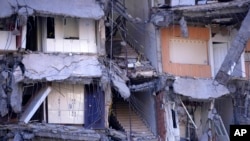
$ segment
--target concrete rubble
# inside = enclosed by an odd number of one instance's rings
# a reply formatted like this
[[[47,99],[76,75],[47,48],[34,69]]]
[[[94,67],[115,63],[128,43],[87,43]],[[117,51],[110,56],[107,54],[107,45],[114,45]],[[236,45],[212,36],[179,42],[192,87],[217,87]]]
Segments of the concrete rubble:
[[[101,130],[97,130],[85,129],[85,128],[81,126],[61,125],[54,124],[38,123],[32,123],[26,124],[18,123],[20,124],[15,124],[1,125],[0,128],[1,131],[0,134],[3,140],[5,139],[30,140],[37,139],[50,138],[62,140],[89,141],[107,141],[111,139],[120,140],[124,141],[128,139],[128,135],[124,132],[109,128]],[[135,140],[141,140],[145,138],[142,133],[142,135],[138,138],[134,138],[133,134],[131,137]]]
[[[7,54],[2,56],[1,55],[0,63],[1,61],[0,72],[0,104],[1,106],[0,111],[1,117],[3,117],[7,115],[10,111],[11,108],[14,113],[20,113],[22,109],[21,107],[22,101],[22,95],[21,91],[20,84],[15,81],[15,76],[13,76],[13,74],[18,67],[20,71],[20,76],[23,76],[25,71],[25,68],[21,61],[22,57],[21,57],[17,54]]]
[[[72,140],[91,141],[99,141],[101,137],[96,131],[88,129],[84,129],[83,127],[79,126],[71,126],[57,125],[38,123],[35,123],[31,124],[16,124],[10,125],[12,124],[6,125],[1,125],[0,128],[1,131],[7,130],[11,131],[3,138],[12,139],[10,138],[33,139],[38,137],[43,138],[50,138],[57,139]]]

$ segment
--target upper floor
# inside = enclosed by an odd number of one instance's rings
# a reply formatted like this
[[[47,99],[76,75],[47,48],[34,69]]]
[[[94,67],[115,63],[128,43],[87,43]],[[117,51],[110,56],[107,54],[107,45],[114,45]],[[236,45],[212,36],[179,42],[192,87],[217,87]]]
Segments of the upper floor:
[[[228,1],[216,0],[190,0],[186,1],[162,0],[152,0],[147,2],[127,0],[125,3],[127,11],[132,18],[128,18],[127,22],[128,34],[132,35],[143,47],[138,46],[137,49],[149,59],[153,66],[157,69],[159,73],[165,73],[177,76],[183,76],[199,78],[214,78],[219,70],[224,59],[227,54],[228,49],[232,46],[232,42],[236,36],[242,22],[247,14],[249,7],[249,1],[240,1],[232,0]],[[248,72],[244,55],[244,52],[239,59],[232,75],[238,77],[246,77]],[[140,4],[140,7],[134,6]],[[249,42],[245,47],[249,46]],[[134,18],[136,20],[130,20]]]
[[[75,0],[71,1],[66,0],[62,1],[49,1],[45,0],[41,1],[28,1],[16,0],[18,1],[4,2],[1,4],[0,27],[1,46],[0,51],[14,51],[20,48],[33,51],[52,52],[68,52],[77,53],[104,54],[104,49],[105,33],[103,22],[104,16],[104,9],[105,1],[83,0],[79,1]],[[12,7],[17,8],[12,11]]]
[[[224,59],[227,54],[228,50],[231,46],[232,39],[236,36],[237,29],[229,29],[225,27],[217,25],[211,25],[207,27],[188,26],[188,37],[183,37],[180,26],[170,26],[166,28],[162,28],[160,32],[162,56],[162,60],[163,72],[178,76],[186,76],[200,78],[211,78],[215,76],[220,68],[222,63]],[[232,75],[238,77],[246,77],[245,64],[244,52],[240,58]]]

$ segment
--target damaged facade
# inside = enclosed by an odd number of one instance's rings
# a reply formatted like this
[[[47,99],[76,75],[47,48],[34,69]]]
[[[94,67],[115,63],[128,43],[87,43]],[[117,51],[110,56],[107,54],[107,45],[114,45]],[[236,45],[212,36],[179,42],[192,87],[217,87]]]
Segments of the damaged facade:
[[[32,1],[14,0],[1,2],[1,52],[2,56],[1,71],[1,122],[5,127],[1,126],[1,140],[9,139],[20,140],[39,138],[50,138],[68,140],[100,140],[102,135],[90,129],[103,129],[108,128],[108,116],[111,103],[110,83],[105,66],[101,61],[105,54],[105,42],[104,9],[105,1],[94,1],[90,0],[78,1]],[[62,126],[65,125],[81,125],[81,129],[74,126]]]
[[[137,140],[145,139],[149,140],[153,139],[157,140],[156,135],[156,126],[152,131],[147,125],[131,107],[130,103],[137,104],[140,102],[144,104],[144,101],[138,101],[133,97],[130,101],[131,93],[138,93],[139,97],[144,97],[142,91],[148,90],[151,94],[154,90],[156,71],[145,58],[136,52],[131,45],[124,43],[119,53],[109,53],[110,49],[117,46],[115,44],[108,48],[109,43],[114,41],[106,30],[110,30],[106,24],[105,13],[110,12],[108,1],[77,0],[73,1],[64,0],[60,1],[12,0],[14,1],[6,1],[1,3],[0,21],[1,31],[1,80],[1,107],[0,111],[1,115],[1,139],[27,140],[43,138],[65,140],[108,140],[113,139],[128,140],[133,138]],[[128,127],[115,128],[121,124],[116,124],[118,117],[124,119],[122,124]],[[138,131],[133,132],[128,128],[132,125],[139,125]],[[149,111],[143,106],[143,110],[154,115],[153,103]],[[126,53],[124,45],[130,49],[130,57]],[[155,119],[148,116],[148,120],[155,122]],[[121,110],[117,107],[120,105],[125,110]],[[122,111],[121,115],[117,115],[119,111]]]
[[[0,28],[1,72],[0,103],[1,139],[27,140],[41,138],[68,140],[146,140],[150,141],[159,140],[174,141],[215,139],[221,141],[228,141],[229,125],[234,124],[249,123],[249,71],[249,60],[250,42],[247,43],[249,31],[243,32],[241,25],[246,26],[250,0],[233,0],[229,1],[211,0],[189,0],[185,1],[143,0],[70,0],[53,0],[11,0],[0,3]],[[242,43],[241,50],[236,49],[237,42]],[[234,51],[238,52],[231,59],[229,55]],[[245,39],[239,41],[239,35]]]
[[[229,125],[242,123],[247,120],[248,106],[247,94],[248,92],[248,70],[249,72],[247,57],[249,42],[247,43],[249,36],[249,26],[245,23],[249,23],[248,19],[249,1],[239,1],[235,0],[229,1],[211,0],[203,1],[199,0],[177,1],[172,0],[168,1],[155,0],[149,1],[137,1],[127,0],[125,3],[127,10],[125,13],[127,32],[125,37],[132,36],[140,45],[135,48],[147,58],[156,69],[159,74],[157,82],[157,86],[153,94],[156,113],[157,134],[161,140],[207,140],[211,139],[220,140],[229,140]],[[113,2],[118,4],[118,1]]]

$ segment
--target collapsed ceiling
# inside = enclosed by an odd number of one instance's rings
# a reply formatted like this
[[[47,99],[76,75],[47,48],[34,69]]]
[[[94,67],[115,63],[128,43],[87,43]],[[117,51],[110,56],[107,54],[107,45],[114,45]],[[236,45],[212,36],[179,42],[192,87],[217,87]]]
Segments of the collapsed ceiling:
[[[244,18],[245,17],[247,12],[248,12],[250,1],[248,0],[235,0],[233,1],[220,3],[220,2],[208,4],[200,5],[186,6],[182,6],[174,7],[164,6],[158,7],[154,9],[152,15],[152,19],[157,19],[153,17],[159,16],[163,16],[164,21],[156,21],[153,22],[161,26],[165,26],[169,24],[174,24],[178,23],[181,18],[184,17],[188,24],[191,25],[201,25],[216,24],[228,26],[232,25],[236,25],[240,23]]]

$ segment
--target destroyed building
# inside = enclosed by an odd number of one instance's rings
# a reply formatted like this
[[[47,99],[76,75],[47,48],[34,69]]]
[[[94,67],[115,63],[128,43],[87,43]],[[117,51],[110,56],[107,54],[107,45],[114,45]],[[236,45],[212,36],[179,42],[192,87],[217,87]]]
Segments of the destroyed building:
[[[207,140],[212,138],[218,140],[229,140],[229,125],[248,123],[249,115],[248,93],[249,85],[248,81],[249,77],[248,53],[249,43],[249,0],[232,0],[228,1],[212,0],[177,0],[153,0],[149,1],[137,0],[127,0],[123,2],[118,0],[113,0],[114,11],[124,18],[125,22],[119,20],[119,16],[115,16],[115,21],[113,26],[121,29],[121,32],[126,31],[123,38],[132,39],[136,45],[134,46],[137,51],[149,60],[159,74],[154,92],[150,95],[154,95],[155,113],[156,126],[150,121],[148,125],[156,128],[156,135],[162,140]],[[138,95],[137,100],[144,99]],[[122,5],[127,8],[122,8]]]
[[[42,138],[50,140],[84,140],[88,141],[107,140],[124,140],[147,141],[166,140],[170,141],[201,140],[215,139],[221,141],[228,141],[229,125],[249,123],[250,119],[249,108],[249,60],[250,42],[247,43],[249,36],[249,0],[128,0],[8,0],[0,3],[0,25],[1,79],[0,119],[1,123],[0,140],[26,140]]]
[[[111,93],[109,92],[110,86],[110,82],[104,65],[99,59],[105,56],[105,38],[104,11],[105,1],[79,0],[70,1],[66,0],[61,1],[57,0],[52,1],[46,0],[11,0],[9,1],[2,1],[0,5],[1,29],[0,33],[1,39],[1,52],[3,64],[1,70],[1,77],[4,84],[1,87],[1,125],[1,140],[5,140],[9,139],[20,140],[30,139],[39,137],[70,140],[100,140],[101,136],[97,132],[88,129],[103,129],[108,128],[108,117]],[[70,126],[65,127],[61,125],[82,125],[69,128]],[[7,59],[12,57],[12,62]],[[22,74],[21,69],[24,71]]]

